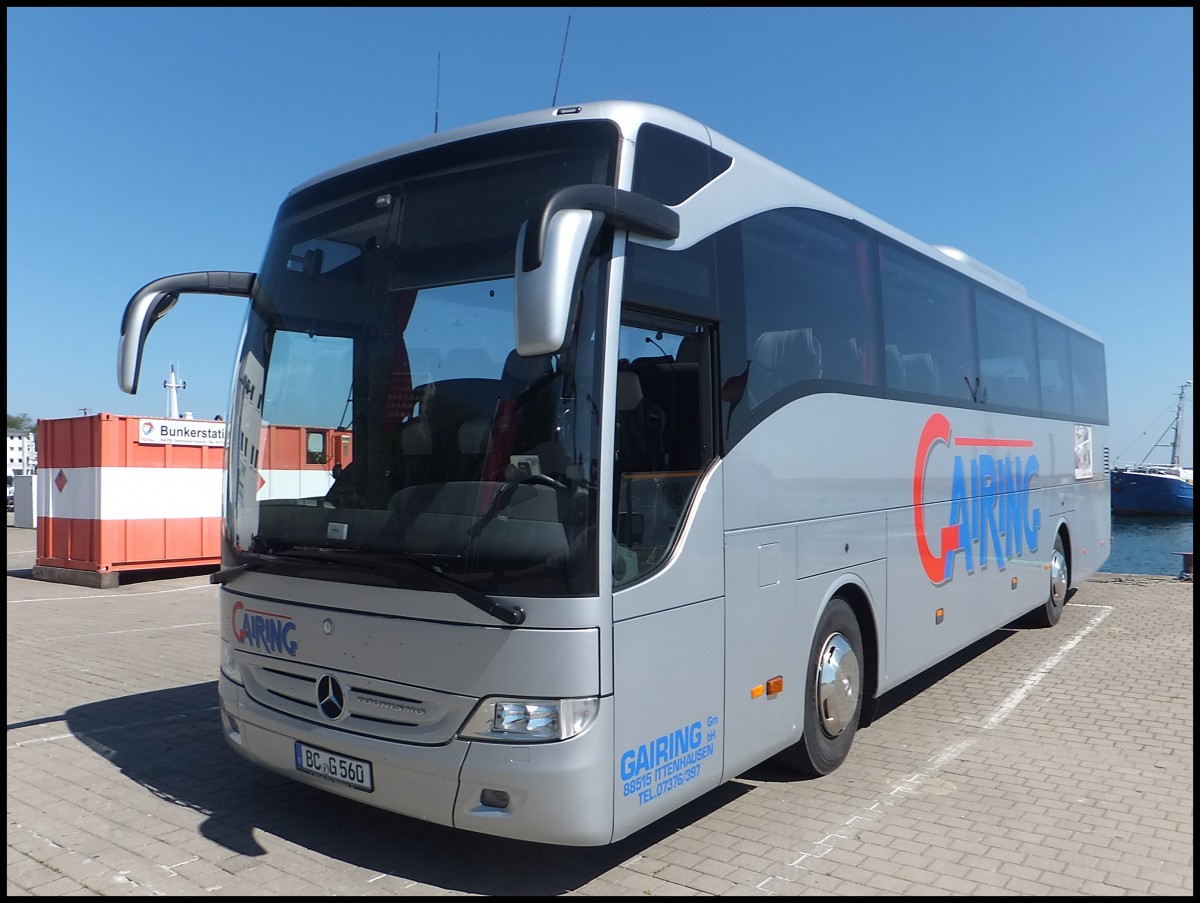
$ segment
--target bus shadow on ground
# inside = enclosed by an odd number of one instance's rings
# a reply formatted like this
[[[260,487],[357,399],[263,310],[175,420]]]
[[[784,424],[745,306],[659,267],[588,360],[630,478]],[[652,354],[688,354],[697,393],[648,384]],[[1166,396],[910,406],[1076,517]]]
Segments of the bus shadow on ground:
[[[391,813],[301,785],[245,761],[227,745],[221,733],[217,683],[212,682],[117,698],[75,707],[66,712],[66,724],[75,737],[120,770],[122,777],[135,782],[168,804],[190,809],[204,817],[198,832],[220,847],[250,858],[267,853],[255,838],[255,831],[265,832],[323,856],[409,882],[475,895],[558,895],[577,889],[681,829],[729,804],[752,788],[734,782],[723,785],[628,838],[606,847],[547,846],[459,831]],[[227,869],[237,861],[220,863]]]
[[[753,790],[752,784],[731,780],[620,842],[604,847],[548,846],[459,831],[402,816],[311,788],[246,762],[227,746],[222,734],[216,681],[106,700],[69,709],[65,723],[75,737],[120,770],[122,775],[171,805],[187,808],[203,816],[199,834],[225,849],[252,859],[267,853],[254,837],[256,829],[340,862],[412,882],[468,894],[546,896],[573,892],[680,830],[689,827]],[[865,706],[861,726],[864,730],[980,656],[1002,644],[1019,629],[1008,624]],[[771,759],[739,776],[753,782],[793,782],[798,776]]]

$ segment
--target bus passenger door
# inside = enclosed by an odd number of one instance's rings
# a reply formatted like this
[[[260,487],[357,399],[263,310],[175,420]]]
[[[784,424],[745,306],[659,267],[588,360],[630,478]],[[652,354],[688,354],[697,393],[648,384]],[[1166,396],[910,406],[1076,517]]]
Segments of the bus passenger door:
[[[722,547],[723,502],[719,469],[712,467],[714,397],[709,332],[701,326],[625,316],[620,333],[614,495],[612,500],[613,554],[615,789],[614,835],[621,838],[717,786],[722,776],[723,728],[724,586]]]

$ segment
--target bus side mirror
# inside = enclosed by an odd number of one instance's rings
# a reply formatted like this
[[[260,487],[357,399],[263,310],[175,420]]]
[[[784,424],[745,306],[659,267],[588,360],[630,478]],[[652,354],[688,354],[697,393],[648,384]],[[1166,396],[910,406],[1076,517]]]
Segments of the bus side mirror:
[[[565,343],[574,305],[583,276],[586,254],[604,222],[652,238],[673,240],[679,236],[679,217],[675,211],[645,196],[601,185],[575,185],[553,191],[538,203],[519,233],[516,250],[515,279],[516,351],[522,356],[557,353]]]
[[[570,209],[555,212],[547,223],[540,264],[527,272],[523,266],[526,241],[537,241],[539,236],[530,237],[529,222],[522,225],[516,248],[515,299],[516,351],[522,356],[558,353],[565,342],[575,299],[582,280],[586,252],[603,222],[603,215],[589,210]]]
[[[123,315],[118,352],[118,382],[120,389],[128,394],[136,394],[145,343],[151,327],[175,306],[181,294],[186,293],[229,295],[251,297],[257,274],[239,272],[211,271],[181,274],[162,278],[147,284],[137,291],[129,301]]]

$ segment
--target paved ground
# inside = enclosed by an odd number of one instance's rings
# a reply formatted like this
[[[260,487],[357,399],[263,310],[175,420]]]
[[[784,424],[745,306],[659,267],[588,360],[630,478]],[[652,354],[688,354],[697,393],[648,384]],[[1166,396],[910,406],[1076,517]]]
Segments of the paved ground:
[[[1055,630],[1001,631],[884,699],[842,769],[823,779],[800,782],[764,765],[649,828],[607,849],[549,848],[453,832],[331,797],[252,767],[226,748],[218,727],[216,590],[203,574],[154,576],[101,590],[33,580],[35,533],[8,526],[7,593],[8,895],[527,895],[1193,895],[1193,585],[1172,578],[1102,575],[1079,589]]]

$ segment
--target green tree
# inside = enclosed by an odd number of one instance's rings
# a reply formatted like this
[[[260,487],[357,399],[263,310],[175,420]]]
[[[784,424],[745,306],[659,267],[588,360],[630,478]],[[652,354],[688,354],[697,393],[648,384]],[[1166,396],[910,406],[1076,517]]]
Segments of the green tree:
[[[31,419],[26,413],[14,414],[7,414],[7,415],[7,428],[25,431],[36,431],[36,421]]]

